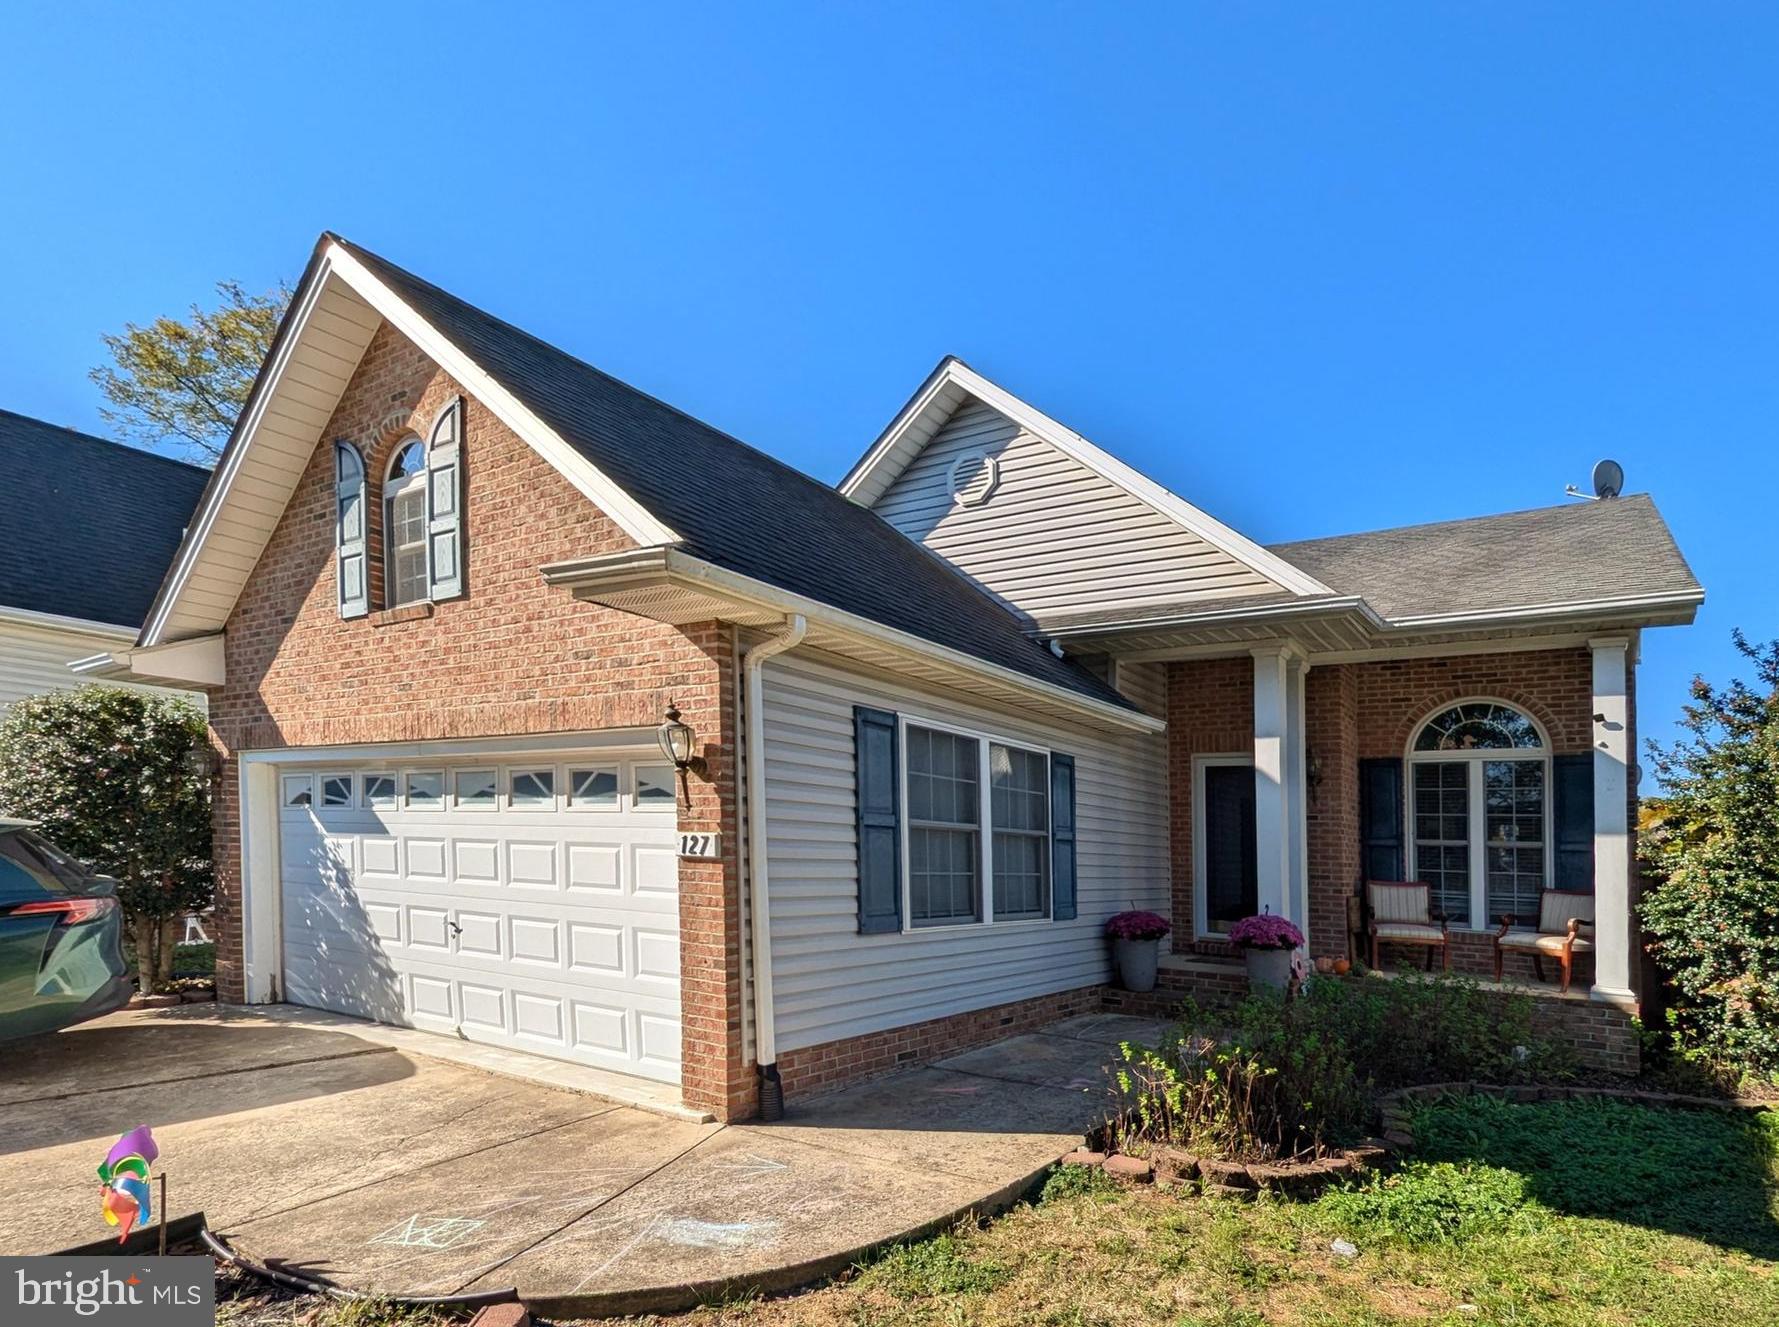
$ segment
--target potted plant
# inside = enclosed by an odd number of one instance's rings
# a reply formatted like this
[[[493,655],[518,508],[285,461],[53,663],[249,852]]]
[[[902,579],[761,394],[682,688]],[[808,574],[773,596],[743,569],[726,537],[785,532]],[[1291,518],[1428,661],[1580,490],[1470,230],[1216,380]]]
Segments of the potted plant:
[[[1150,992],[1156,987],[1160,941],[1171,929],[1170,923],[1163,917],[1151,911],[1129,910],[1113,915],[1106,924],[1106,933],[1113,941],[1115,962],[1122,988],[1135,992]]]
[[[1281,989],[1287,989],[1293,975],[1295,954],[1305,943],[1301,930],[1286,918],[1268,913],[1264,913],[1237,921],[1229,930],[1229,941],[1244,953],[1250,985],[1266,985]]]

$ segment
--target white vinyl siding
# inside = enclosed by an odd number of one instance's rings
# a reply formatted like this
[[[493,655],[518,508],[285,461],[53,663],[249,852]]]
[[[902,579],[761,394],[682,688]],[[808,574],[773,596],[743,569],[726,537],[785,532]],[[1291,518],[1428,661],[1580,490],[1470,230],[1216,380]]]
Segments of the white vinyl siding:
[[[0,708],[27,696],[85,685],[92,681],[71,671],[68,666],[72,660],[131,647],[133,636],[92,634],[75,629],[0,620]],[[167,691],[185,697],[202,708],[206,702],[202,692]],[[105,683],[153,692],[166,689],[127,683]]]
[[[984,405],[969,400],[942,427],[873,508],[892,525],[944,557],[1014,607],[1042,621],[1045,615],[1264,594],[1279,588],[1245,564],[1188,531],[1176,521]],[[997,460],[998,481],[990,497],[979,505],[959,504],[952,495],[952,472],[959,459],[978,452]]]
[[[1106,981],[1110,974],[1102,924],[1110,914],[1132,906],[1165,912],[1170,908],[1165,740],[1161,735],[1115,737],[1018,715],[959,697],[856,673],[825,661],[792,654],[765,665],[766,787],[778,1047],[787,1050]],[[853,707],[857,704],[905,714],[912,725],[924,719],[1072,755],[1076,761],[1078,917],[1071,921],[1035,920],[919,929],[893,934],[858,934]]]

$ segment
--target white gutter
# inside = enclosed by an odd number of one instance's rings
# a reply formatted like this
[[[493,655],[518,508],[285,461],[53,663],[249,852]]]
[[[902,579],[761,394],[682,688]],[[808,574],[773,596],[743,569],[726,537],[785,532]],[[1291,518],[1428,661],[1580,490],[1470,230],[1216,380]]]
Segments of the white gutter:
[[[745,784],[748,872],[751,903],[751,946],[753,969],[755,1028],[755,1058],[763,1071],[777,1062],[770,933],[770,909],[768,883],[762,664],[771,658],[801,644],[807,632],[807,619],[801,614],[789,615],[781,632],[751,647],[743,657],[745,745]]]

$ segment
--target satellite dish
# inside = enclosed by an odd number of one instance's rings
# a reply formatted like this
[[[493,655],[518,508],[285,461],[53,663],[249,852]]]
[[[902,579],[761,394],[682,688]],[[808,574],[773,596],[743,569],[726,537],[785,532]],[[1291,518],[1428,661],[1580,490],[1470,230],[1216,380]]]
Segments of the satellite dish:
[[[1602,499],[1617,498],[1621,492],[1625,481],[1623,467],[1616,461],[1609,459],[1603,459],[1594,466],[1591,477],[1595,496]]]

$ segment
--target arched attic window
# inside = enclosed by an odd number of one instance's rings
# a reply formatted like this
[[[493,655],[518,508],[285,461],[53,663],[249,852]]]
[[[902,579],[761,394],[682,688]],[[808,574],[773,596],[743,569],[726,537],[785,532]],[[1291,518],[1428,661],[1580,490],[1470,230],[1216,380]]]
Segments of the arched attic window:
[[[1537,917],[1540,892],[1550,880],[1550,747],[1536,721],[1515,707],[1490,699],[1453,704],[1432,715],[1416,730],[1407,753],[1414,878],[1430,885],[1434,905],[1457,927],[1484,929],[1504,916]]]

